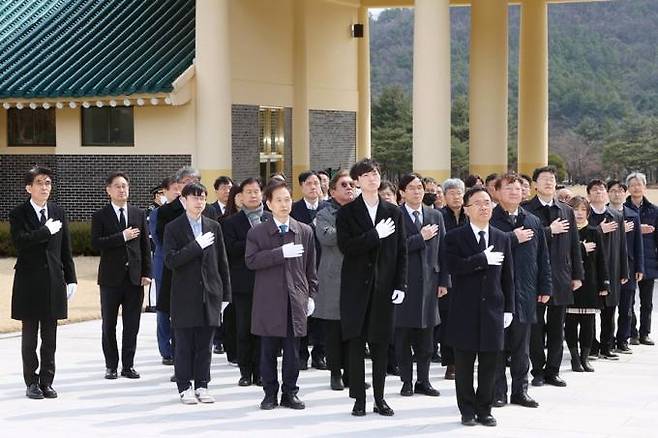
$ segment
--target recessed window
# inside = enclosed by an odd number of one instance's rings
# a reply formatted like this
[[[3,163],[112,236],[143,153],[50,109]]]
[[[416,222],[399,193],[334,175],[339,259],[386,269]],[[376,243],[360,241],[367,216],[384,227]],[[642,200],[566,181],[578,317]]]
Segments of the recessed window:
[[[8,111],[8,146],[56,146],[55,109],[25,109],[10,108]]]
[[[263,181],[268,181],[272,173],[284,171],[284,145],[285,141],[284,134],[284,112],[283,108],[277,107],[269,107],[261,106],[259,112],[260,146],[260,175]]]
[[[101,108],[82,108],[82,142],[83,146],[134,146],[134,120],[132,107],[103,107]]]

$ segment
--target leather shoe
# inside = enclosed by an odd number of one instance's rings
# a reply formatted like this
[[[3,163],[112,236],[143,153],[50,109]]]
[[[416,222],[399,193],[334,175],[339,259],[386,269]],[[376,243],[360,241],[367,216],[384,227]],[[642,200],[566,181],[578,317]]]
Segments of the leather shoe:
[[[335,391],[339,391],[344,390],[345,387],[344,387],[340,373],[336,374],[332,373],[330,379],[330,385],[331,389]]]
[[[544,379],[544,383],[550,385],[558,387],[566,387],[567,383],[558,376],[557,375],[555,376],[545,377]]]
[[[124,377],[131,379],[139,379],[140,375],[131,367],[132,368],[126,368],[121,370],[121,376]]]
[[[351,415],[360,417],[366,415],[365,408],[365,400],[361,401],[362,400],[356,400],[353,407],[351,414]]]
[[[213,353],[216,354],[224,354],[225,351],[222,345],[220,344],[213,348]]]
[[[478,424],[477,423],[474,417],[470,416],[462,416],[461,419],[461,424],[465,426],[475,426]]]
[[[277,399],[276,395],[266,395],[262,401],[260,405],[260,409],[265,410],[271,410],[278,406]]]
[[[170,382],[176,383],[174,382],[178,381],[176,380],[176,376],[174,373],[170,378]]]
[[[299,370],[306,370],[308,369],[308,365],[307,361],[300,361],[299,366]]]
[[[629,344],[632,345],[640,345],[640,342],[638,337],[631,337],[629,340]]]
[[[373,410],[374,413],[377,413],[383,416],[392,416],[394,415],[394,411],[388,406],[384,399],[377,401],[376,400]]]
[[[616,354],[609,351],[601,351],[600,355],[601,357],[602,358],[608,360],[619,360],[619,356]]]
[[[106,368],[105,375],[105,379],[108,379],[113,380],[118,378],[117,370],[116,369]]]
[[[495,419],[492,415],[486,415],[482,416],[477,416],[477,422],[485,426],[492,427],[496,426],[497,424],[496,420]]]
[[[492,406],[497,408],[504,407],[507,403],[506,397],[495,397],[493,402],[492,405]]]
[[[448,365],[446,369],[446,371],[444,377],[445,380],[455,380],[455,366],[453,365]]]
[[[36,383],[31,383],[26,389],[26,397],[30,398],[31,399],[43,399],[44,395],[42,391]]]
[[[387,375],[390,375],[399,376],[399,367],[397,366],[390,366],[390,364],[387,368]]]
[[[530,408],[536,408],[540,405],[526,393],[524,392],[517,394],[513,394],[510,398],[510,403]]]
[[[431,362],[434,363],[440,363],[441,361],[441,357],[439,353],[440,352],[434,352],[431,357]]]
[[[417,382],[414,386],[414,393],[433,397],[437,397],[440,396],[440,392],[436,389],[432,387],[432,385],[428,382],[423,383]]]
[[[281,406],[290,408],[296,410],[300,410],[305,409],[305,404],[298,398],[296,394],[282,394],[280,404]]]
[[[252,384],[251,376],[250,378],[249,376],[245,377],[244,376],[239,379],[238,386],[244,387],[249,386]]]
[[[626,343],[622,343],[624,344],[619,344],[619,346],[615,349],[615,353],[626,354],[632,354],[633,352]]]
[[[647,345],[651,346],[655,345],[654,341],[648,336],[640,336],[639,341],[639,343],[643,345]]]
[[[311,366],[316,369],[321,370],[327,370],[328,368],[325,360],[321,358],[322,359],[316,360],[312,360]]]
[[[170,366],[174,365],[174,360],[171,358],[163,358],[162,360],[162,364],[165,365]]]
[[[53,399],[58,397],[58,396],[57,392],[53,389],[51,385],[39,385],[39,386],[44,397],[49,399]]]
[[[263,386],[263,382],[261,377],[259,376],[254,376],[252,380],[253,383],[257,386],[261,387]]]
[[[414,393],[412,386],[410,382],[404,382],[400,391],[400,395],[405,397],[409,397],[413,395]]]
[[[532,386],[539,387],[543,386],[545,383],[545,381],[543,377],[539,376],[534,376],[531,382],[531,384]]]

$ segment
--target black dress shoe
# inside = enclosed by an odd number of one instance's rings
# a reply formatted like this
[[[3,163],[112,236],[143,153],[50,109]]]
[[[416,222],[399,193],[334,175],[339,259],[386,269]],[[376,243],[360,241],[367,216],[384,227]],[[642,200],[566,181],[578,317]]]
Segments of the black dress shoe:
[[[177,380],[175,374],[173,374],[170,378],[170,382],[171,382],[175,383]]]
[[[388,406],[384,399],[377,401],[376,400],[373,408],[373,412],[379,414],[383,416],[392,416],[394,415],[394,411]]]
[[[278,404],[276,395],[266,395],[262,401],[260,405],[260,409],[265,410],[271,410],[275,408]]]
[[[344,387],[340,373],[336,374],[332,372],[330,379],[330,385],[331,389],[335,391],[339,391],[344,390],[345,387]]]
[[[365,408],[365,401],[357,400],[356,400],[353,407],[351,414],[351,415],[356,416],[364,416],[366,415]]]
[[[299,370],[308,370],[308,365],[307,361],[300,361],[299,366]]]
[[[321,370],[327,370],[328,368],[325,360],[324,359],[320,359],[318,360],[312,360],[311,366],[316,369]]]
[[[433,397],[437,397],[440,396],[440,392],[436,389],[432,387],[432,386],[429,382],[421,383],[417,382],[414,386],[414,393]]]
[[[619,360],[619,356],[616,354],[609,351],[602,351],[600,355],[602,359],[611,360]]]
[[[504,407],[507,403],[506,397],[495,397],[492,404],[492,407],[501,408],[499,407]]]
[[[414,393],[413,389],[412,388],[412,384],[409,382],[404,382],[400,391],[400,395],[405,397],[409,397],[413,395]]]
[[[444,377],[445,380],[455,380],[455,366],[453,365],[448,365],[445,372]]]
[[[535,376],[532,380],[531,382],[532,386],[539,387],[543,386],[545,382],[545,379],[541,376]]]
[[[305,409],[305,404],[298,398],[296,394],[282,394],[280,404],[281,406],[290,408],[296,410],[301,410]]]
[[[655,345],[654,341],[648,336],[640,336],[639,341],[640,344],[645,345],[651,346]]]
[[[213,349],[213,353],[216,354],[224,354],[225,351],[222,345],[221,344],[216,346]]]
[[[629,344],[632,345],[640,345],[640,342],[638,337],[631,337],[629,340]]]
[[[510,403],[530,408],[536,408],[540,405],[526,393],[524,392],[517,394],[513,394],[510,398]]]
[[[470,416],[462,416],[461,419],[461,424],[465,426],[475,426],[478,424],[477,423],[474,417]]]
[[[117,370],[115,369],[106,368],[105,375],[105,379],[108,379],[113,380],[118,378]]]
[[[53,399],[58,397],[58,393],[54,390],[50,384],[46,385],[45,384],[43,385],[39,385],[44,397],[49,399]]]
[[[550,385],[558,387],[566,387],[567,383],[558,376],[557,375],[555,376],[545,377],[544,379],[544,383]]]
[[[42,391],[36,383],[31,383],[26,389],[26,397],[30,398],[31,399],[43,399],[44,395]]]
[[[431,362],[434,363],[440,363],[441,361],[441,357],[439,353],[435,351],[431,357]]]
[[[163,365],[172,366],[174,365],[174,360],[171,358],[164,358],[163,357],[162,362]]]
[[[252,381],[255,385],[261,387],[263,386],[263,382],[261,377],[259,376],[253,376]]]
[[[498,424],[497,423],[494,417],[490,415],[485,415],[481,416],[477,416],[477,422],[485,426],[492,427],[496,426]]]
[[[244,387],[249,386],[252,384],[251,376],[250,378],[249,376],[245,377],[244,376],[239,379],[238,386]]]
[[[139,379],[140,375],[131,367],[132,368],[126,368],[121,370],[121,376],[124,377],[131,379]]]
[[[616,353],[625,354],[632,354],[633,352],[626,343],[622,343],[621,345],[620,343],[615,351]]]
[[[397,366],[388,366],[387,369],[387,375],[390,375],[399,376],[399,367]]]

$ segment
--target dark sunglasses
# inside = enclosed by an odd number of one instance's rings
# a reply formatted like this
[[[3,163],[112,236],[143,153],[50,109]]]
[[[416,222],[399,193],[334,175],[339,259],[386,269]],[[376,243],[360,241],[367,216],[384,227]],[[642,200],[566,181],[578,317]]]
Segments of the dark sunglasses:
[[[347,182],[343,181],[340,185],[342,188],[346,188],[349,187],[354,188],[355,184],[352,182]]]

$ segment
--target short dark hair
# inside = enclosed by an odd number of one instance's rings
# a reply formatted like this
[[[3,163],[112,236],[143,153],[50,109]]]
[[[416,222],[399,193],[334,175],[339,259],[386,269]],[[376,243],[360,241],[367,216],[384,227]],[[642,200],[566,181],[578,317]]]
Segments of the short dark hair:
[[[532,177],[526,174],[520,174],[519,177],[525,180],[530,184],[532,183]]]
[[[486,189],[482,186],[478,184],[466,190],[466,191],[463,198],[464,204],[464,206],[468,206],[471,198],[472,197],[476,194],[480,192],[482,192],[486,193],[489,197],[491,200],[491,196]]]
[[[555,167],[551,165],[547,165],[549,166],[545,166],[537,168],[533,171],[532,180],[536,182],[540,174],[545,173],[547,172],[553,174],[557,179],[557,171]]]
[[[309,170],[303,172],[299,174],[298,181],[301,186],[306,180],[312,176],[315,176],[319,178],[317,171]]]
[[[467,189],[475,186],[482,183],[483,181],[481,177],[479,175],[475,174],[470,174],[472,175],[468,175],[464,182]]]
[[[262,180],[258,177],[248,177],[241,182],[239,186],[239,190],[238,194],[242,192],[245,186],[256,183],[262,191],[263,183],[262,185]]]
[[[496,181],[495,185],[495,189],[499,191],[502,186],[503,181],[507,184],[513,184],[514,182],[518,182],[522,185],[522,178],[518,175],[514,173],[507,173],[507,174],[500,176]]]
[[[497,180],[501,177],[500,176],[498,173],[492,173],[488,175],[485,180],[485,184],[487,184],[492,181]]]
[[[370,158],[366,158],[357,162],[351,167],[350,171],[350,175],[355,182],[359,177],[366,173],[376,170],[377,172],[381,174],[380,167],[379,163],[375,160]]]
[[[415,179],[419,179],[422,184],[424,190],[425,188],[425,182],[421,175],[417,173],[409,173],[404,175],[399,179],[398,184],[398,189],[402,191],[405,191],[407,186]]]
[[[177,183],[175,176],[171,175],[173,176],[168,176],[163,179],[160,185],[161,188],[166,189],[168,190],[173,184]]]
[[[217,177],[214,182],[213,186],[215,190],[218,190],[219,186],[222,185],[234,184],[233,180],[228,176],[226,176],[222,175],[222,176]]]
[[[128,184],[129,185],[130,185],[130,181],[128,176],[125,172],[119,171],[113,171],[106,177],[105,182],[105,186],[108,187],[112,184],[115,179],[121,177],[125,179]]]
[[[266,201],[271,201],[273,196],[274,191],[275,191],[281,188],[285,188],[290,194],[290,190],[287,184],[283,181],[280,181],[274,180],[269,184],[268,184],[264,192]]]
[[[618,185],[625,191],[627,191],[627,187],[625,184],[618,180],[613,179],[613,180],[608,181],[607,186],[607,190],[610,191],[610,189],[616,185]]]
[[[195,196],[199,196],[203,195],[207,196],[208,193],[206,187],[202,183],[198,182],[193,182],[188,184],[182,189],[181,196],[185,198],[191,195]]]
[[[328,177],[328,178],[332,178],[331,177],[327,171],[323,170],[319,170],[315,172],[318,176],[320,175],[324,175]]]
[[[29,170],[28,170],[24,176],[24,181],[25,185],[32,185],[36,177],[40,175],[44,175],[50,177],[52,181],[53,173],[51,169],[47,167],[39,165],[36,165]]]
[[[586,192],[589,194],[591,190],[594,186],[601,186],[605,189],[607,190],[607,187],[605,183],[600,179],[593,179],[587,184],[586,188]]]
[[[587,211],[587,215],[589,218],[590,213],[591,213],[589,201],[585,197],[578,195],[571,197],[571,199],[566,203],[573,209],[575,209],[581,205],[584,205]]]

